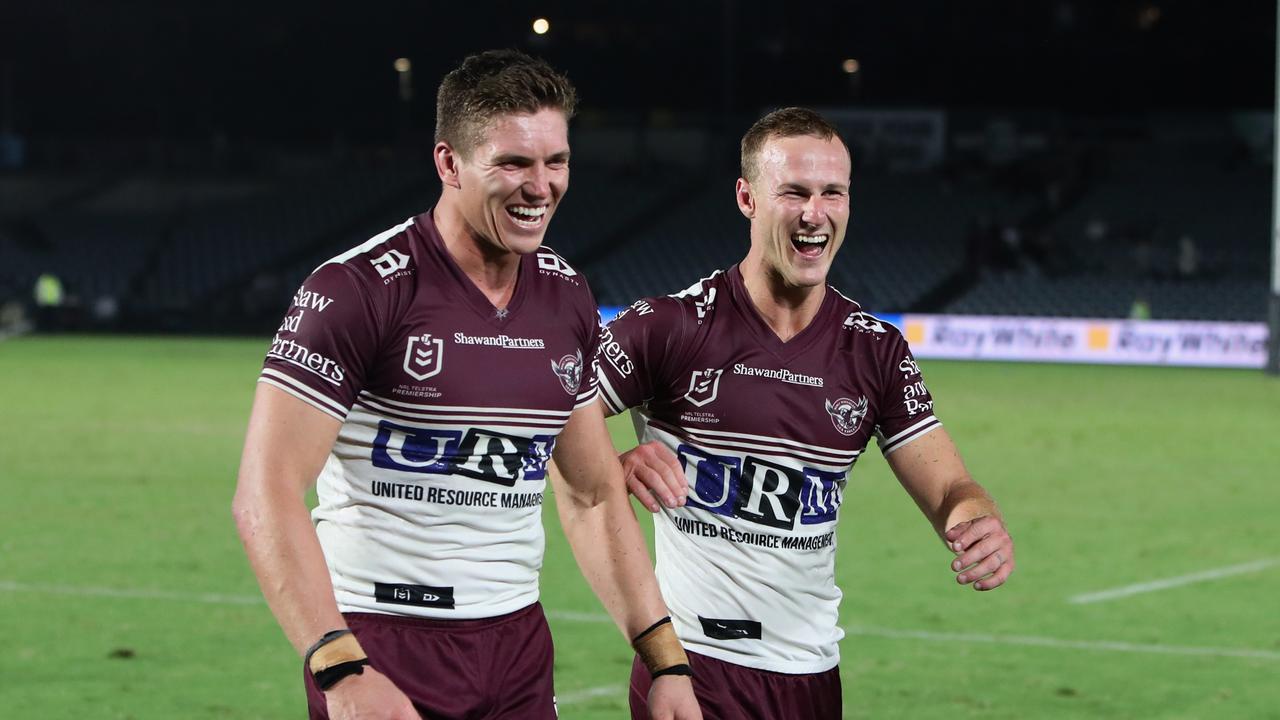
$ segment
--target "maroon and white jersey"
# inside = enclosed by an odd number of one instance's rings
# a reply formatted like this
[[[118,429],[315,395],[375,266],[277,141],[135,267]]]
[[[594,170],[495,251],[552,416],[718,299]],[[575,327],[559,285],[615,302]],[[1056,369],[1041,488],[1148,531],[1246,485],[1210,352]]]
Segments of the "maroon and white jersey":
[[[544,545],[541,512],[547,459],[571,412],[595,400],[597,391],[593,360],[599,337],[598,311],[584,278],[547,247],[521,259],[513,297],[504,311],[497,311],[450,257],[429,212],[394,227],[318,268],[302,285],[274,339],[259,378],[343,422],[317,486],[319,503],[313,514],[340,610],[460,619],[490,617],[514,611],[536,602]]]
[[[690,650],[752,668],[785,673],[818,673],[838,665],[838,605],[842,595],[835,582],[835,527],[848,473],[874,434],[886,455],[939,426],[918,368],[902,335],[829,287],[813,323],[784,344],[755,311],[736,265],[673,296],[639,301],[619,315],[603,333],[598,361],[601,396],[615,413],[636,407],[641,442],[658,440],[672,450],[683,465],[692,491],[684,508],[664,509],[656,519],[657,575],[681,639]]]

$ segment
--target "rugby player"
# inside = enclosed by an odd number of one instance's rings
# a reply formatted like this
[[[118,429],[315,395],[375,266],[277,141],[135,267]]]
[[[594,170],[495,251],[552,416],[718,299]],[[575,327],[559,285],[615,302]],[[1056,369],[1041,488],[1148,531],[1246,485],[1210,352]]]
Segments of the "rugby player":
[[[837,519],[848,473],[874,436],[895,475],[951,550],[948,561],[959,582],[987,591],[1003,585],[1014,567],[1013,545],[993,498],[970,477],[954,444],[933,412],[933,399],[901,334],[825,283],[829,269],[845,237],[850,211],[851,154],[834,127],[814,111],[791,107],[764,116],[743,136],[736,194],[739,210],[750,220],[750,247],[744,259],[675,295],[641,300],[626,309],[605,329],[599,356],[601,398],[611,415],[632,408],[641,445],[622,456],[629,489],[656,515],[657,576],[695,673],[694,688],[706,718],[840,718],[838,607],[841,595],[834,576]],[[633,718],[646,717],[650,678],[637,659],[630,688]]]
[[[549,457],[557,457],[566,474],[553,480],[562,524],[582,571],[614,620],[649,664],[654,689],[647,697],[655,718],[698,718],[686,658],[669,621],[603,420],[592,367],[600,330],[594,300],[583,277],[541,241],[569,180],[568,120],[574,112],[575,92],[567,80],[541,61],[514,51],[491,51],[468,58],[444,78],[438,92],[435,164],[443,185],[438,204],[322,265],[304,282],[274,339],[257,386],[233,507],[238,529],[264,595],[288,638],[303,657],[311,718],[553,718],[552,643],[540,604],[538,578],[544,552],[541,506]],[[317,482],[318,505],[309,516],[303,493]]]

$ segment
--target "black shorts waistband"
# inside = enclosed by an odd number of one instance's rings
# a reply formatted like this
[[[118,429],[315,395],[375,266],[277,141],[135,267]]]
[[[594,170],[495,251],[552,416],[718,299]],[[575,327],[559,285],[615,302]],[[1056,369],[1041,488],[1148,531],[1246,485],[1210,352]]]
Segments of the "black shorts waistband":
[[[507,614],[487,618],[461,619],[428,618],[384,613],[352,612],[343,613],[343,617],[358,624],[365,623],[409,628],[442,629],[457,632],[466,631],[487,630],[514,621],[522,619],[534,613],[542,615],[543,611],[539,601],[525,607]]]

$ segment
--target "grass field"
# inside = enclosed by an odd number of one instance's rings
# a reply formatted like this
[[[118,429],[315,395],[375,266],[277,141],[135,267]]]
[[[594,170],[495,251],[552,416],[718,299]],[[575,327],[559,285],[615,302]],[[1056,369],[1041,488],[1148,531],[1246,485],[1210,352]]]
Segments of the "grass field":
[[[842,668],[847,718],[1280,718],[1280,382],[1255,372],[926,362],[923,368],[944,419],[973,472],[1001,501],[1018,545],[1019,569],[1006,589],[982,594],[954,585],[947,554],[874,450],[854,471],[840,516],[838,577],[844,590]],[[228,513],[244,426],[265,341],[67,337],[0,342],[0,549],[0,718],[303,718],[299,662],[260,599]],[[564,718],[623,718],[630,653],[581,580],[550,508],[543,598],[557,639],[557,686]],[[1167,587],[1086,603],[1070,603],[1072,596],[1168,579]],[[619,444],[631,440],[625,422],[614,427]]]

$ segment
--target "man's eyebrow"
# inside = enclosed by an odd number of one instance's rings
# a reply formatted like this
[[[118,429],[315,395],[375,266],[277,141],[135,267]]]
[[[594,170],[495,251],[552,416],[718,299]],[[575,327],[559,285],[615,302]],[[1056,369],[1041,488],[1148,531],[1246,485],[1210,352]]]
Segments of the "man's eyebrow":
[[[532,161],[530,157],[516,153],[506,153],[494,157],[492,161],[495,164],[518,163],[528,163]]]

